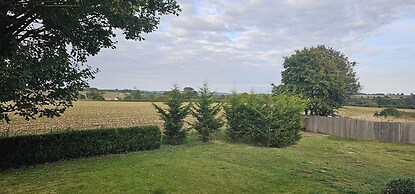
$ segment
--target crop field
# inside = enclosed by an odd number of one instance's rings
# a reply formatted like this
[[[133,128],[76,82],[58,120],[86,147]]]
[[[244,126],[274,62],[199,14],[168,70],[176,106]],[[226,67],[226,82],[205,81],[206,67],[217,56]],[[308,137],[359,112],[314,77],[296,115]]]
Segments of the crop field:
[[[51,118],[38,118],[34,120],[27,121],[20,117],[14,116],[13,115],[11,124],[0,123],[0,134],[8,133],[11,135],[41,133],[53,131],[86,129],[106,127],[123,127],[145,125],[157,125],[162,127],[162,122],[159,118],[152,104],[148,102],[131,102],[109,101],[78,101],[74,103],[74,107],[69,108],[61,117]],[[355,107],[348,106],[339,110],[339,114],[344,117],[349,117],[363,120],[397,122],[415,122],[415,118],[395,118],[391,117],[385,118],[381,117],[377,118],[373,116],[374,113],[381,110],[381,108]],[[404,109],[403,111],[411,112],[415,113],[415,110]],[[162,103],[158,103],[158,105],[163,105]]]
[[[14,116],[10,125],[3,123],[0,126],[0,131],[5,134],[8,129],[12,135],[17,134],[39,133],[62,130],[85,129],[107,127],[120,127],[146,125],[157,125],[162,126],[162,122],[158,117],[157,113],[151,103],[145,102],[126,102],[104,101],[78,101],[74,103],[74,107],[69,108],[62,116],[54,118],[38,118],[34,120],[27,121],[20,117]]]

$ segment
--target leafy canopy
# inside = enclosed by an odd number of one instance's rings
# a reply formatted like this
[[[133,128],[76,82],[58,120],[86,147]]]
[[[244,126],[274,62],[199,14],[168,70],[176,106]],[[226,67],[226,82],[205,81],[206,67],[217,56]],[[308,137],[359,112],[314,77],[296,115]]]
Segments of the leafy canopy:
[[[86,94],[85,94],[87,99],[93,100],[97,100],[100,101],[105,100],[104,96],[103,96],[105,93],[96,88],[87,88],[86,90]]]
[[[124,99],[125,100],[132,100],[130,101],[137,100],[141,100],[143,98],[142,93],[140,90],[134,90],[130,92],[131,93],[127,95]]]
[[[155,30],[160,21],[160,15],[173,14],[177,15],[180,9],[175,0],[47,0],[0,0],[0,7],[0,120],[10,121],[9,113],[13,113],[23,116],[27,119],[33,118],[37,115],[50,117],[57,116],[70,106],[77,96],[77,92],[88,85],[87,80],[92,78],[97,71],[86,65],[87,57],[95,55],[103,48],[115,48],[115,29],[119,29],[127,39],[136,40],[143,40],[142,33],[149,33]]]
[[[353,69],[357,62],[352,62],[342,53],[332,48],[321,45],[316,47],[306,48],[300,51],[298,49],[292,56],[286,57],[283,66],[285,70],[282,73],[282,85],[274,86],[273,94],[288,93],[298,94],[304,97],[308,100],[308,104],[305,110],[306,114],[326,116],[334,114],[336,109],[342,107],[346,99],[351,95],[359,91],[361,87]]]
[[[194,89],[191,87],[184,87],[183,91],[185,99],[187,100],[191,100],[197,97],[198,96],[198,92]]]

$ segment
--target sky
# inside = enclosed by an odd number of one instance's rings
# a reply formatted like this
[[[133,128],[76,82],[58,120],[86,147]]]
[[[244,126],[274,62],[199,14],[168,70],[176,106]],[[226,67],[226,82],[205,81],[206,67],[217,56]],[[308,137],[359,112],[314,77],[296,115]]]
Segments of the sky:
[[[261,0],[177,0],[182,10],[179,17],[173,16],[163,16],[157,31],[144,35],[145,41],[126,41],[120,33],[117,37],[117,50],[104,49],[96,56],[89,58],[89,65],[100,70],[95,79],[90,81],[90,86],[105,89],[170,90],[174,84],[178,84],[181,88],[189,86],[197,89],[205,82],[209,82],[210,88],[218,92],[271,92],[271,83],[280,84],[284,58],[305,47],[324,45],[343,52],[350,60],[358,63],[355,70],[363,87],[362,93],[415,93],[415,0]]]

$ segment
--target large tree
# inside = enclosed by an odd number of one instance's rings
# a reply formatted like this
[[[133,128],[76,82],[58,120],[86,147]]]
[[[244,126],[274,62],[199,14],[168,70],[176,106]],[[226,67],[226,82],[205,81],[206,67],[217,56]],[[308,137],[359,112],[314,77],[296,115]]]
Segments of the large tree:
[[[305,110],[306,114],[326,116],[335,114],[336,109],[342,107],[346,98],[359,91],[361,87],[353,69],[357,62],[351,62],[343,53],[332,48],[321,45],[316,47],[306,48],[295,51],[295,54],[285,58],[283,66],[285,69],[282,73],[282,85],[274,86],[274,93],[291,93],[300,94],[308,100],[308,105]]]
[[[33,118],[37,115],[51,117],[59,115],[68,107],[72,105],[72,101],[76,99],[78,91],[88,86],[87,80],[93,77],[97,71],[86,65],[87,57],[95,55],[103,48],[115,48],[115,29],[119,29],[127,39],[142,40],[142,34],[154,31],[159,23],[161,15],[173,14],[177,15],[180,9],[175,0],[0,0],[0,120],[10,121],[10,114],[17,114],[23,116],[27,119]]]

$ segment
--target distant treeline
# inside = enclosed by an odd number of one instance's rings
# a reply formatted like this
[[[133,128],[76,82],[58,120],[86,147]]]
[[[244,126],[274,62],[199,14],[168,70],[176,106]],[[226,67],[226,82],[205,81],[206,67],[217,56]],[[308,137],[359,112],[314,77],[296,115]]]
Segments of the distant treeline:
[[[162,94],[166,92],[167,91],[147,91],[135,89],[101,89],[99,90],[103,92],[107,92],[124,93],[131,93],[135,91],[139,91],[144,94]]]
[[[105,100],[114,101],[123,101],[146,102],[164,102],[168,97],[169,91],[143,91],[135,89],[134,90],[130,89],[126,89],[118,90],[119,89],[111,90],[102,90],[95,88],[87,88],[78,95],[78,100],[94,100],[101,101]],[[181,92],[183,93],[186,100],[190,101],[196,98],[198,95],[197,91],[190,87],[185,87]],[[229,94],[215,93],[216,99],[218,101],[220,101],[226,97]]]
[[[352,97],[347,100],[346,103],[347,106],[355,106],[376,107],[389,107],[404,108],[408,108],[415,109],[415,94],[410,94],[412,95],[406,96],[402,95],[398,97],[394,96],[393,98],[388,96],[365,97],[361,96],[357,97]]]
[[[146,91],[127,89],[117,90],[119,89],[111,90],[102,90],[95,88],[87,88],[78,95],[78,100],[99,100],[122,101],[147,102],[162,102],[166,101],[168,97],[169,91]],[[345,103],[346,106],[380,107],[385,107],[408,108],[415,109],[415,95],[413,94],[406,96],[402,94],[393,95],[377,94],[368,95],[358,94],[347,99]],[[185,87],[181,92],[183,93],[186,100],[190,101],[196,98],[198,95],[197,91],[191,87]],[[221,101],[227,98],[230,94],[220,93],[215,93],[216,99],[217,101]]]

